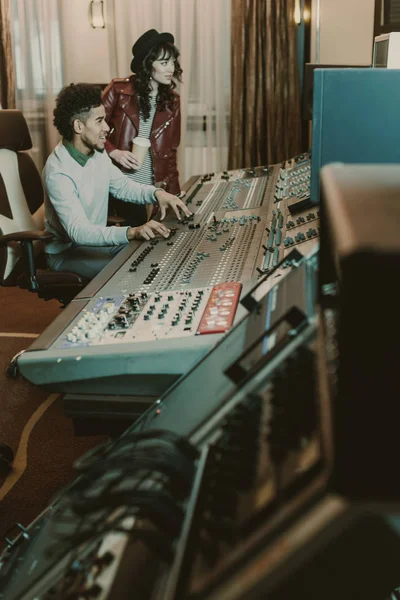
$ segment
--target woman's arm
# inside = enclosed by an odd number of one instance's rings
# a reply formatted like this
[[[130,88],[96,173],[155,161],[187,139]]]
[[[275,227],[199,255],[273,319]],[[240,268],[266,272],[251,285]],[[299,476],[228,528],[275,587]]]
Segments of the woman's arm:
[[[102,96],[102,100],[106,113],[106,121],[110,128],[110,133],[107,139],[105,146],[106,151],[115,163],[128,170],[137,169],[138,167],[138,161],[132,152],[118,148],[115,144],[115,140],[121,139],[121,119],[116,116],[119,100],[119,92],[113,80],[104,91]],[[126,80],[123,80],[125,84],[126,86]]]

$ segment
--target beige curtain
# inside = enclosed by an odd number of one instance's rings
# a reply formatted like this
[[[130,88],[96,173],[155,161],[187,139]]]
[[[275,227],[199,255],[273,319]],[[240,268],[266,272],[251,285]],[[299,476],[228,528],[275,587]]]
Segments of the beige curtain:
[[[15,86],[14,67],[12,47],[11,28],[11,18],[9,0],[0,0],[0,103],[1,107],[6,109],[15,108]]]
[[[232,0],[232,38],[231,121],[228,165],[230,169],[277,163],[299,153],[301,149],[301,129],[299,83],[297,63],[296,28],[294,21],[294,0]]]
[[[16,107],[23,112],[29,128],[33,144],[31,155],[40,171],[43,167],[46,159],[61,138],[53,124],[53,111],[55,104],[55,98],[63,84],[61,44],[61,0],[9,0],[11,9],[13,29],[13,45],[16,79]]]

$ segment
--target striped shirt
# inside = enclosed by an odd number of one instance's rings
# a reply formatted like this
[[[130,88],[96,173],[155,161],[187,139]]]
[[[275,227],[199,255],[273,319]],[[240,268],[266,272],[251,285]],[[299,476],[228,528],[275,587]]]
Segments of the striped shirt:
[[[154,176],[151,152],[147,152],[144,161],[140,170],[128,173],[128,177],[139,183],[149,185],[154,185]],[[147,120],[144,119],[142,113],[140,113],[139,128],[138,137],[150,139],[151,131],[157,104],[157,96],[150,96],[150,114]]]

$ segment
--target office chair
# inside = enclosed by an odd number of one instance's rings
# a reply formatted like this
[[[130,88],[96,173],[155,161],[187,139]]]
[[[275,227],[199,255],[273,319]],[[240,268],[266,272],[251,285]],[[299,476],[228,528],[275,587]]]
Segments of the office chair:
[[[44,193],[40,175],[31,157],[27,151],[33,147],[26,120],[20,110],[4,109],[0,111],[0,286],[17,286],[35,293],[44,300],[57,299],[64,307],[89,283],[87,279],[75,273],[69,272],[54,272],[47,268],[43,245],[53,237],[44,228]],[[18,370],[15,356],[7,369],[7,375],[16,377]]]
[[[47,268],[44,253],[44,246],[53,236],[44,230],[44,194],[40,175],[31,157],[26,151],[32,148],[32,142],[25,118],[19,110],[0,110],[0,286],[17,286],[38,294],[44,300],[57,299],[65,306],[88,283],[87,279],[75,273],[69,272],[54,272]]]

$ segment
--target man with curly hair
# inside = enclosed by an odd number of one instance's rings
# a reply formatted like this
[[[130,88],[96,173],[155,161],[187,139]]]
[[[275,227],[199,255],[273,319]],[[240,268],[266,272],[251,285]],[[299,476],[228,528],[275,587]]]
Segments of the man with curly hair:
[[[163,224],[152,220],[138,227],[107,227],[108,199],[110,193],[118,199],[142,205],[159,204],[162,220],[165,216],[167,208],[172,208],[179,220],[181,212],[190,217],[190,212],[182,200],[164,190],[132,181],[114,165],[104,150],[109,127],[105,120],[105,110],[102,104],[100,88],[87,84],[72,84],[62,89],[57,98],[54,113],[54,124],[63,138],[49,157],[43,171],[43,180],[47,195],[45,202],[45,228],[54,235],[54,239],[46,246],[47,261],[50,268],[56,271],[71,271],[92,279],[130,240],[137,239],[149,240],[157,235],[168,237],[169,231]]]

